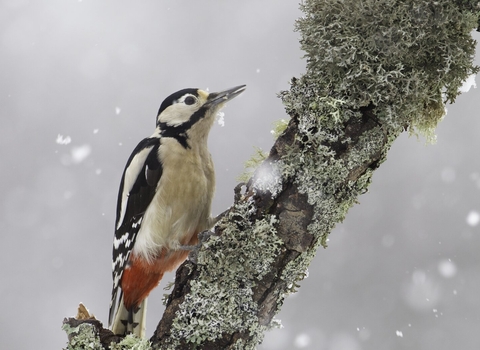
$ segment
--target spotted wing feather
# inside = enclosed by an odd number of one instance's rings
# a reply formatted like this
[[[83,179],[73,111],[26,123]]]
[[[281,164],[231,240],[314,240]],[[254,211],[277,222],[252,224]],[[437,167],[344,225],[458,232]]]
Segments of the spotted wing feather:
[[[154,196],[156,188],[162,174],[162,165],[158,159],[158,149],[160,146],[160,139],[156,137],[151,137],[141,141],[134,150],[128,160],[123,174],[119,190],[117,205],[117,214],[115,234],[113,248],[112,272],[113,280],[112,297],[110,305],[109,318],[109,325],[111,325],[121,297],[119,290],[124,269],[127,263],[135,242],[136,237],[140,229],[143,216]]]

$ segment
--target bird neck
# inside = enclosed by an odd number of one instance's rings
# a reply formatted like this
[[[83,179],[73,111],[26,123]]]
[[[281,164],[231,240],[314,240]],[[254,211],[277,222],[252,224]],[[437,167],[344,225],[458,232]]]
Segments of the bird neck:
[[[176,139],[184,148],[195,148],[199,147],[202,148],[207,146],[208,136],[211,128],[213,124],[214,118],[210,118],[206,118],[192,125],[182,124],[175,126],[169,126],[166,124],[161,123],[157,129],[156,134],[158,130],[158,132],[161,137],[167,137]]]
[[[191,140],[190,144],[206,145],[208,138],[209,133],[213,125],[214,117],[209,116],[196,123],[190,127],[187,131],[188,139]]]

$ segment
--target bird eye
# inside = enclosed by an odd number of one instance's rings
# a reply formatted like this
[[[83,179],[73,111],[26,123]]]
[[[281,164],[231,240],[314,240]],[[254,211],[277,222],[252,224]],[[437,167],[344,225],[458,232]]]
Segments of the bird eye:
[[[195,98],[193,96],[189,96],[185,98],[184,103],[187,105],[191,105],[195,103]]]

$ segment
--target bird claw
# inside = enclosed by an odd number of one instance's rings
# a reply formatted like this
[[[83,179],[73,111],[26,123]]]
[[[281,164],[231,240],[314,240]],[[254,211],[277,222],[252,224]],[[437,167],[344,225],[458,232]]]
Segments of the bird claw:
[[[208,240],[211,236],[216,235],[213,231],[207,230],[200,232],[198,235],[199,240],[197,245],[192,245],[180,246],[180,249],[187,250],[191,251],[190,252],[189,256],[189,260],[197,264],[198,253],[204,242],[208,241]]]

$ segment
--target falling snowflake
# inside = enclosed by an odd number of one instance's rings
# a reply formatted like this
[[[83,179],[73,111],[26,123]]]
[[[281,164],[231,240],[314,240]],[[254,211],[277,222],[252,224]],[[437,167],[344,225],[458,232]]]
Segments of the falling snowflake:
[[[221,112],[221,111],[217,113],[216,118],[217,123],[222,127],[226,126],[225,125],[224,116],[224,112]]]
[[[66,145],[70,143],[71,143],[71,137],[69,136],[64,136],[60,134],[59,133],[56,139],[56,142],[57,144]]]
[[[83,161],[90,155],[91,151],[91,146],[87,144],[81,146],[72,148],[71,153],[72,161],[77,164],[82,162]]]
[[[447,260],[443,260],[439,262],[438,266],[438,270],[441,275],[446,278],[451,278],[455,276],[457,272],[457,268],[455,264],[449,259]]]
[[[297,335],[294,341],[294,344],[296,348],[304,348],[309,346],[311,342],[311,339],[309,335],[305,333],[300,333],[302,334]]]
[[[466,220],[468,224],[468,225],[473,226],[471,227],[477,226],[480,221],[480,214],[476,211],[470,211],[468,215],[467,216]]]

